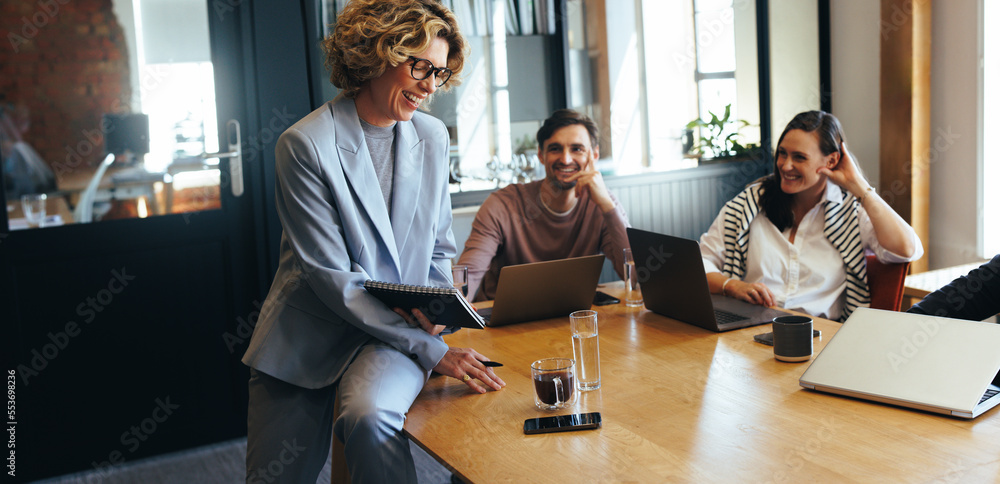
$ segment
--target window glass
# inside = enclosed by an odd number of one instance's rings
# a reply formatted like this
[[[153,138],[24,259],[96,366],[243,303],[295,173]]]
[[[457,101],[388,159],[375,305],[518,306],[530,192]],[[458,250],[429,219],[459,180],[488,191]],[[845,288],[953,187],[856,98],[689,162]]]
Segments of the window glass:
[[[534,8],[526,10],[514,8],[512,2],[496,0],[453,0],[444,2],[456,14],[462,31],[470,46],[462,75],[462,83],[446,92],[439,92],[427,110],[448,126],[452,144],[452,191],[490,189],[510,183],[527,181],[541,176],[542,172],[537,160],[534,136],[543,121],[565,102],[556,98],[555,84],[564,82],[555,68],[560,64],[550,58],[556,38],[556,0],[541,0],[533,3]]]
[[[733,10],[730,6],[722,9],[708,10],[701,10],[695,13],[695,21],[696,43],[698,55],[698,71],[704,73],[733,72],[736,66],[733,19]],[[696,9],[703,2],[695,1]]]
[[[644,0],[637,29],[643,34],[645,80],[643,84],[649,145],[648,164],[653,169],[675,169],[696,166],[699,162],[695,140],[704,135],[697,129],[686,129],[687,124],[697,118],[709,121],[712,112],[721,118],[730,106],[730,120],[744,119],[752,125],[739,131],[741,144],[759,143],[759,121],[756,42],[756,18],[754,2],[740,1],[735,7],[731,0],[699,0],[668,2]],[[628,170],[642,169],[641,159],[616,160],[615,164]],[[723,137],[736,130],[738,125],[731,122],[722,133]]]

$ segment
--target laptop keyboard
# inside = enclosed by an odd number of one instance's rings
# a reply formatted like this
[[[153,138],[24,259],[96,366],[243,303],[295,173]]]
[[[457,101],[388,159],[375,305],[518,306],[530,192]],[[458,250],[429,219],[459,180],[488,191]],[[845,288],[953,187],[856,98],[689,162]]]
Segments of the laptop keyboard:
[[[714,310],[717,324],[721,325],[746,320],[750,318],[723,310],[716,309]]]
[[[982,403],[988,399],[1000,393],[1000,391],[992,389],[987,389],[985,393],[981,399],[979,403]]]

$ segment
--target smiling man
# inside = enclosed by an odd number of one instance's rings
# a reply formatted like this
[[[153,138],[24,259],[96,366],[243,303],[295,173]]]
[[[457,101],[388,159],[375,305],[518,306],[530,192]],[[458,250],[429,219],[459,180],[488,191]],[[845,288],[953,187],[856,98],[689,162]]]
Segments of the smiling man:
[[[458,263],[469,266],[469,293],[474,301],[489,300],[495,296],[500,270],[503,266],[604,253],[613,263],[620,276],[623,270],[622,249],[628,247],[625,229],[628,224],[624,210],[607,188],[595,165],[599,157],[597,126],[590,118],[575,111],[566,109],[557,111],[545,121],[536,136],[539,148],[538,155],[546,170],[546,179],[523,184],[512,184],[491,194],[478,211],[472,226],[472,230]]]

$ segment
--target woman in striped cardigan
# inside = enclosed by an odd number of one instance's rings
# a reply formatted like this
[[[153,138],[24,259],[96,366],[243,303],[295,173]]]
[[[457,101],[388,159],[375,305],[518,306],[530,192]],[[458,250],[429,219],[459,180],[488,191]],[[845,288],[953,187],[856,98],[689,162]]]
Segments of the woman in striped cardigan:
[[[833,115],[819,110],[797,114],[778,138],[775,172],[756,181],[726,204],[706,234],[701,237],[701,249],[711,291],[757,304],[800,310],[821,317],[843,321],[855,308],[869,305],[869,294],[864,253],[873,251],[882,262],[900,262],[916,260],[924,251],[915,232],[879,195],[867,181],[847,149],[840,123]]]

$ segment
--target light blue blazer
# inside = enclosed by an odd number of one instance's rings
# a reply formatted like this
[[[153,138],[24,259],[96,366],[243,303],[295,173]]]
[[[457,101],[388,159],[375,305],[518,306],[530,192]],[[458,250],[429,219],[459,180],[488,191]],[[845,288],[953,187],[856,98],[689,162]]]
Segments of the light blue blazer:
[[[449,349],[441,338],[412,327],[361,287],[366,279],[412,284],[451,287],[450,259],[456,255],[448,183],[449,136],[442,121],[417,111],[410,122],[397,122],[391,218],[387,211],[353,100],[338,98],[314,111],[283,132],[276,144],[277,211],[283,228],[278,269],[242,362],[259,371],[304,388],[322,388],[337,381],[363,345],[378,339],[404,353],[430,371]]]

